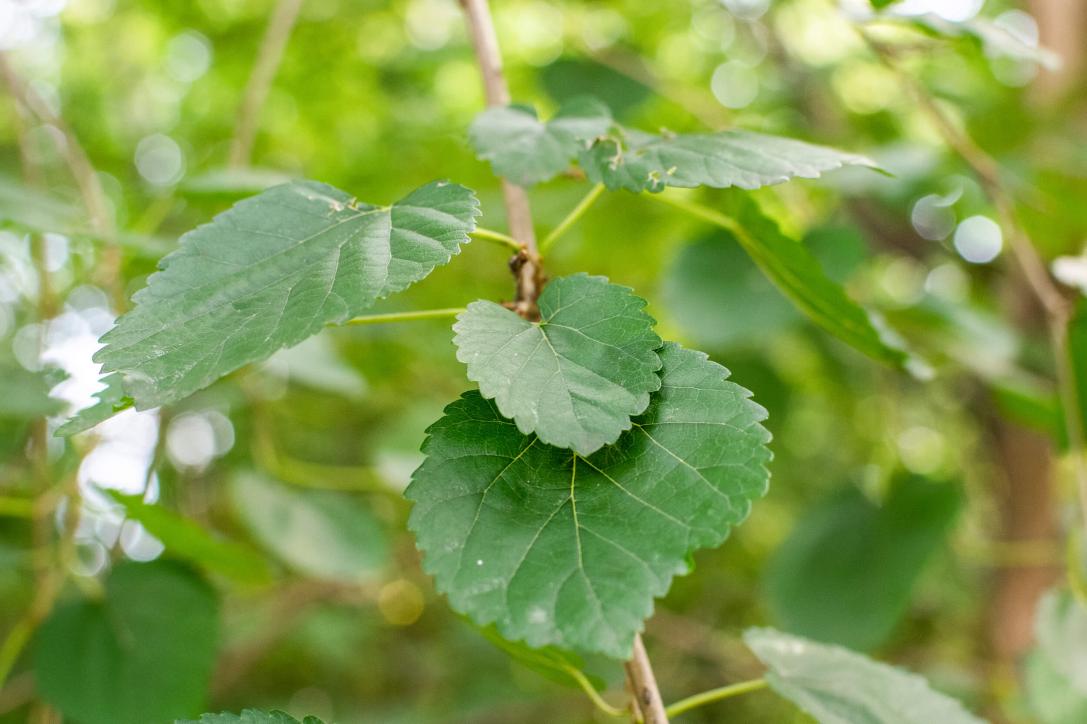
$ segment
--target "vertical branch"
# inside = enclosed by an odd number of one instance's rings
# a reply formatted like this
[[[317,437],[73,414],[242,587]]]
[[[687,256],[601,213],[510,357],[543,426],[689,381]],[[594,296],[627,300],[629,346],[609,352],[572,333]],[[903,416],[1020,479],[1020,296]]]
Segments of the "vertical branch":
[[[510,234],[523,246],[523,250],[510,263],[517,282],[517,296],[513,307],[517,313],[528,319],[538,319],[536,302],[543,285],[540,253],[536,242],[528,196],[524,188],[503,179],[502,186]],[[465,12],[468,27],[483,80],[486,101],[488,106],[505,106],[511,101],[504,73],[497,37],[487,0],[459,0]]]
[[[236,116],[235,131],[230,148],[229,165],[235,169],[249,164],[260,115],[300,10],[303,0],[279,0],[273,12],[259,48],[258,55],[247,84]]]
[[[640,715],[640,721],[646,724],[668,724],[668,718],[641,635],[635,635],[632,659],[624,664],[628,682],[634,699],[635,713]]]
[[[117,309],[123,309],[125,302],[123,285],[120,278],[122,257],[110,206],[96,170],[72,129],[59,114],[54,112],[47,102],[21,79],[11,66],[5,54],[0,53],[0,75],[14,98],[43,122],[59,130],[62,138],[56,141],[57,149],[64,159],[75,182],[88,215],[92,231],[106,243],[98,273],[99,279],[109,291]]]

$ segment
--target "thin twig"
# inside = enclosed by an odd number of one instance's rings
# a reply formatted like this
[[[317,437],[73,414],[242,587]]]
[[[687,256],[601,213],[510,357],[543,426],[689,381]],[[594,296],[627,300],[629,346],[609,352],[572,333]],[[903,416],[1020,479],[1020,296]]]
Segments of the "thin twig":
[[[249,164],[261,113],[299,13],[303,0],[279,0],[273,11],[263,38],[236,117],[234,136],[231,143],[229,162],[231,168],[240,168]]]
[[[985,192],[994,206],[1018,266],[1034,296],[1046,313],[1051,347],[1055,358],[1058,389],[1069,441],[1069,451],[1073,461],[1083,522],[1087,525],[1087,443],[1079,403],[1078,385],[1067,342],[1069,324],[1073,314],[1073,307],[1050,275],[1030,236],[1019,222],[1015,210],[1014,194],[1008,189],[1001,176],[999,164],[956,125],[919,81],[899,66],[893,51],[862,30],[858,30],[863,40],[881,63],[897,76],[940,132],[945,141],[977,175]]]
[[[755,680],[747,681],[713,689],[686,698],[667,707],[666,712],[668,716],[674,717],[698,707],[747,693],[764,689],[768,686],[768,682],[761,678]]]
[[[645,648],[640,635],[635,635],[632,658],[624,664],[628,682],[632,693],[636,711],[640,716],[640,721],[644,724],[668,724],[668,716]]]
[[[471,233],[472,237],[500,244],[512,249],[519,254],[523,249],[523,245],[514,238],[503,233],[484,228],[478,227]]]
[[[540,244],[541,254],[546,254],[554,243],[574,225],[592,206],[607,188],[602,184],[596,184],[574,208],[543,240]]]
[[[107,243],[96,275],[109,291],[116,308],[123,309],[126,303],[121,275],[122,257],[110,205],[96,170],[74,132],[60,114],[54,112],[48,103],[19,77],[8,61],[6,54],[0,52],[0,74],[13,97],[43,122],[56,128],[63,138],[56,138],[56,148],[64,159],[75,182],[88,215],[92,232]]]
[[[527,319],[538,319],[537,298],[542,290],[543,280],[539,250],[536,241],[529,202],[525,189],[503,179],[502,186],[510,233],[523,247],[511,266],[517,280],[517,293],[513,310]],[[497,37],[487,0],[460,0],[465,16],[482,77],[487,105],[491,107],[509,105],[510,96],[504,73]]]

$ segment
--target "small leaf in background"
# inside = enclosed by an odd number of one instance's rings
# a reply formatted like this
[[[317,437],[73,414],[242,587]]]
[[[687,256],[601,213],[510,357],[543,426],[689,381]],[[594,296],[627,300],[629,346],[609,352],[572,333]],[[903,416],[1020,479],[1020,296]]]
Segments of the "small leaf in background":
[[[603,103],[591,97],[581,97],[565,102],[552,119],[545,123],[538,119],[533,109],[517,105],[489,108],[477,115],[469,130],[469,139],[479,159],[490,162],[495,173],[519,185],[528,186],[548,180],[567,169],[588,140],[606,132],[612,123],[611,113]]]
[[[661,387],[656,372],[662,364],[656,351],[662,340],[652,331],[654,320],[643,311],[646,302],[626,287],[609,283],[605,278],[579,274],[550,281],[538,301],[542,321],[533,324],[492,301],[475,301],[459,316],[454,326],[458,359],[468,366],[468,378],[479,383],[482,396],[495,401],[501,414],[514,420],[522,434],[536,433],[542,442],[587,455],[616,440],[622,431],[630,428],[630,418],[645,411],[652,393]]]
[[[122,377],[121,373],[114,373],[100,378],[99,383],[106,386],[94,395],[97,402],[79,411],[68,420],[57,428],[55,435],[63,437],[86,431],[116,414],[135,405],[133,399],[126,395],[123,388]]]
[[[47,373],[28,371],[14,360],[0,359],[0,418],[24,420],[30,420],[56,414],[63,409],[65,403],[49,396],[51,386]]]
[[[878,662],[838,646],[822,644],[769,629],[753,628],[744,632],[744,641],[757,657],[769,667],[766,677],[772,689],[824,724],[982,724],[983,720],[970,713],[956,700],[932,689],[921,676]]]
[[[440,181],[422,187],[391,206],[379,207],[361,203],[340,190],[315,182],[298,182],[276,187],[242,202],[182,238],[181,248],[161,261],[160,269],[133,298],[136,305],[101,340],[106,344],[95,356],[105,373],[119,372],[126,392],[141,410],[179,400],[247,363],[263,360],[279,349],[297,344],[330,323],[340,323],[368,309],[375,301],[422,279],[457,253],[474,228],[479,204],[470,189]]]
[[[685,246],[672,264],[665,278],[663,292],[664,304],[679,327],[698,346],[715,351],[738,348],[761,348],[770,336],[794,324],[801,319],[790,302],[772,285],[750,259],[731,233],[722,230]]]
[[[709,134],[672,134],[656,135],[621,129],[598,139],[580,155],[580,163],[591,181],[604,184],[611,190],[661,192],[667,187],[698,187],[754,189],[785,182],[794,178],[818,178],[822,173],[847,166],[864,166],[876,168],[874,162],[863,156],[787,138],[740,130],[732,130]]]
[[[191,571],[177,564],[162,561],[151,563],[121,563],[110,573],[102,601],[78,600],[59,605],[38,631],[34,661],[35,680],[42,697],[72,720],[85,724],[156,724],[200,712],[214,664],[218,638],[218,601],[212,589]]]
[[[184,194],[194,196],[205,196],[234,198],[258,194],[269,188],[292,181],[290,175],[278,170],[248,167],[246,168],[222,168],[209,170],[197,175],[186,178],[178,189]]]
[[[325,332],[309,338],[295,346],[281,350],[273,355],[266,363],[265,369],[273,374],[312,389],[330,393],[354,400],[363,398],[368,387],[366,380],[358,370],[343,360],[333,342],[329,333]]]
[[[355,499],[347,495],[328,491],[291,488],[252,473],[235,476],[229,489],[237,513],[261,544],[297,572],[323,579],[358,582],[373,578],[388,562],[388,544],[383,530],[372,514]]]
[[[321,720],[316,717],[308,716],[300,721],[281,711],[274,710],[269,712],[252,709],[246,709],[239,715],[229,713],[205,714],[197,720],[179,720],[174,724],[324,724]]]
[[[0,226],[14,225],[30,231],[74,234],[87,231],[89,227],[82,209],[77,205],[48,193],[29,188],[16,179],[0,175]]]
[[[574,674],[583,670],[584,662],[574,653],[552,646],[537,648],[530,647],[521,642],[504,639],[493,626],[475,627],[489,642],[510,656],[513,660],[550,680],[572,687],[578,687],[582,684]],[[584,680],[599,690],[602,686],[591,677],[583,672]]]
[[[126,495],[115,490],[105,490],[106,494],[123,507],[126,517],[139,523],[153,536],[158,539],[169,553],[204,568],[241,582],[254,583],[264,582],[270,579],[270,573],[267,563],[259,553],[245,545],[217,537],[194,522],[178,515],[157,504],[147,504],[140,495]]]
[[[870,650],[886,640],[907,611],[914,586],[930,557],[944,542],[963,502],[959,486],[912,477],[896,480],[887,498],[878,506],[852,485],[805,513],[766,568],[766,589],[773,616],[784,630],[824,642],[840,644],[854,649]]]
[[[1031,711],[1038,719],[1041,724],[1083,724],[1087,719],[1087,694],[1072,685],[1066,677],[1056,670],[1051,662],[1040,651],[1036,650],[1027,655],[1024,665],[1024,681],[1027,702]]]
[[[1058,54],[1039,45],[1036,38],[1031,39],[1003,23],[983,17],[973,17],[966,20],[950,20],[935,13],[909,14],[892,9],[877,17],[906,20],[922,31],[931,34],[954,38],[963,37],[971,38],[979,43],[987,56],[1033,62],[1050,71],[1061,69],[1062,61]]]
[[[1040,602],[1035,618],[1035,636],[1039,653],[1047,661],[1054,671],[1062,676],[1082,695],[1087,696],[1087,607],[1066,589],[1054,589],[1047,593]]]
[[[656,96],[653,90],[643,83],[606,65],[587,58],[573,56],[561,58],[543,68],[540,79],[546,92],[559,103],[565,103],[581,96],[591,95],[597,97],[618,117],[623,117],[647,100]]]
[[[700,353],[669,344],[662,348],[662,384],[647,410],[617,442],[588,457],[543,444],[536,436],[525,436],[474,390],[447,407],[445,416],[429,428],[424,462],[405,493],[415,504],[409,523],[424,554],[424,565],[455,608],[483,626],[494,623],[502,636],[536,647],[550,645],[627,659],[634,636],[652,611],[653,598],[666,593],[674,576],[687,572],[692,551],[721,544],[768,487],[769,435],[760,424],[766,412],[751,401],[749,391],[727,380],[729,372]]]
[[[850,299],[843,288],[826,275],[815,256],[803,245],[785,236],[775,221],[765,215],[756,202],[744,193],[730,193],[717,207],[722,213],[719,223],[733,231],[736,238],[771,282],[804,313],[822,328],[858,350],[882,362],[901,367],[921,376],[929,374],[927,366],[907,353],[898,341],[889,339],[889,332],[878,329],[868,311]]]

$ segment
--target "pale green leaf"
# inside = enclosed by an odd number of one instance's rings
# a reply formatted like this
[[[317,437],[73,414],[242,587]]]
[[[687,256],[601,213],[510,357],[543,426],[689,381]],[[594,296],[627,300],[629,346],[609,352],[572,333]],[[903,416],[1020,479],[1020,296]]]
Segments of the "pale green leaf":
[[[179,400],[245,364],[265,359],[280,348],[291,346],[316,333],[326,324],[343,322],[370,307],[375,300],[405,288],[448,261],[468,239],[478,213],[478,203],[470,189],[440,181],[420,188],[391,206],[381,207],[361,203],[340,190],[313,181],[281,185],[238,204],[209,223],[183,236],[181,248],[161,261],[161,269],[133,299],[136,304],[102,340],[106,344],[95,356],[106,373],[121,373],[124,391],[141,410]]]
[[[553,118],[545,123],[538,119],[533,109],[518,105],[490,108],[478,114],[469,129],[469,139],[480,159],[490,162],[495,173],[525,187],[550,179],[567,169],[572,161],[591,139],[606,132],[612,124],[611,112],[602,102],[590,97],[581,97],[566,101]]]
[[[122,563],[109,576],[102,601],[78,600],[58,606],[37,633],[34,667],[37,692],[69,719],[84,724],[147,724],[191,715],[200,712],[214,665],[218,638],[218,600],[209,586],[182,566],[162,561],[148,564]]]
[[[541,321],[535,324],[490,301],[472,302],[454,324],[457,357],[468,366],[468,378],[479,383],[482,396],[496,401],[500,413],[513,419],[522,433],[536,433],[546,444],[570,448],[585,456],[616,440],[622,431],[630,428],[630,417],[646,410],[650,394],[661,386],[656,371],[661,363],[656,351],[662,342],[652,330],[654,320],[643,311],[646,302],[628,288],[608,283],[605,278],[579,274],[550,281],[538,300]]]
[[[866,157],[792,139],[741,130],[731,130],[709,134],[654,135],[616,128],[610,135],[600,137],[580,155],[580,163],[591,181],[605,184],[610,190],[625,189],[636,192],[642,191],[659,192],[668,187],[756,188],[782,183],[794,178],[817,178],[825,172],[848,166],[877,167]]]
[[[1061,57],[1053,51],[1039,45],[1035,39],[1026,38],[989,18],[975,17],[965,20],[949,20],[935,13],[928,13],[921,15],[897,13],[892,10],[876,17],[906,20],[924,32],[953,38],[964,37],[973,39],[981,45],[987,55],[1035,63],[1051,71],[1059,70],[1062,65]]]
[[[726,379],[729,372],[700,353],[669,344],[662,348],[662,385],[647,410],[617,442],[588,457],[542,443],[535,435],[524,435],[478,392],[469,392],[446,408],[446,415],[429,429],[423,452],[428,456],[405,493],[415,504],[409,523],[424,554],[424,566],[454,607],[481,625],[495,624],[502,636],[536,647],[549,645],[628,658],[634,636],[652,610],[653,598],[665,594],[674,576],[687,572],[692,551],[722,544],[732,527],[745,520],[752,502],[767,491],[768,434],[760,423],[766,411],[749,400],[750,392]]]
[[[1034,650],[1027,656],[1024,666],[1024,683],[1027,701],[1032,712],[1042,724],[1081,724],[1087,720],[1087,695],[1069,682],[1040,651]]]
[[[255,551],[247,546],[215,536],[193,521],[183,518],[159,505],[147,504],[140,495],[126,495],[114,490],[105,490],[107,494],[124,508],[126,517],[139,523],[152,535],[160,541],[168,552],[204,568],[243,582],[265,582],[271,577],[266,561]]]
[[[246,168],[215,168],[185,179],[179,188],[181,192],[190,195],[209,196],[240,197],[259,193],[271,187],[292,181],[289,174],[273,169],[248,167]]]
[[[63,402],[49,396],[51,386],[48,374],[44,372],[29,371],[12,359],[0,358],[0,418],[23,420],[30,420],[58,413],[63,409]]]
[[[290,488],[252,473],[238,475],[231,481],[230,493],[237,513],[261,544],[294,570],[318,578],[356,582],[373,578],[388,562],[388,546],[383,530],[370,512],[351,497],[337,492]]]
[[[748,629],[744,635],[744,642],[770,670],[766,677],[772,689],[811,715],[822,724],[979,724],[984,721],[967,711],[958,701],[932,689],[921,676],[875,661],[839,646],[823,644],[769,629]]]
[[[94,394],[97,402],[79,411],[68,420],[57,428],[54,435],[64,437],[86,431],[116,414],[133,406],[134,401],[124,393],[121,373],[113,373],[100,379],[98,383],[106,385],[103,389]]]
[[[1035,635],[1041,655],[1045,657],[1055,671],[1062,675],[1082,695],[1087,695],[1087,607],[1066,589],[1056,589],[1047,593],[1040,602],[1035,621]]]
[[[229,713],[205,714],[197,720],[179,720],[174,724],[324,724],[317,717],[309,716],[300,721],[281,711],[274,710],[269,712],[253,709],[245,709],[238,715]]]
[[[907,611],[914,585],[934,551],[942,544],[963,502],[959,486],[912,477],[897,480],[884,500],[876,505],[852,485],[805,513],[765,570],[769,606],[780,626],[792,633],[864,651],[883,643]]]
[[[907,369],[921,377],[928,374],[927,366],[905,351],[901,342],[866,310],[848,297],[844,289],[824,272],[818,261],[804,245],[785,236],[780,230],[776,222],[763,213],[757,203],[746,194],[733,193],[726,195],[711,221],[732,231],[747,253],[773,284],[816,324],[856,349],[880,361]]]

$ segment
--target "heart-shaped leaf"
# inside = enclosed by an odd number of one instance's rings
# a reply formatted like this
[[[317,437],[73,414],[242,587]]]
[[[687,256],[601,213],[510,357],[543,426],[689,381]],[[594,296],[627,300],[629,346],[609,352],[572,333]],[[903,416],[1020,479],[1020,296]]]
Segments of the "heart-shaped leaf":
[[[423,449],[427,457],[405,494],[416,503],[409,522],[424,553],[424,566],[456,608],[483,626],[494,622],[501,635],[536,647],[550,645],[628,658],[635,635],[651,612],[653,599],[666,593],[674,575],[685,573],[693,550],[722,543],[732,527],[745,520],[752,502],[767,491],[768,434],[760,423],[766,411],[749,400],[750,392],[726,379],[729,372],[699,353],[669,343],[661,350],[662,384],[647,410],[616,443],[588,457],[544,444],[536,435],[524,435],[478,392],[465,393],[430,430]]]
[[[479,383],[483,397],[495,400],[502,415],[513,418],[522,433],[536,433],[545,444],[571,448],[584,456],[616,440],[622,431],[630,428],[630,417],[644,411],[649,403],[649,393],[659,389],[660,339],[652,330],[654,320],[643,311],[646,302],[628,288],[610,283],[604,278],[579,274],[550,281],[538,300],[541,322],[533,323],[490,301],[473,302],[454,324],[457,357],[468,366],[468,378]]]

